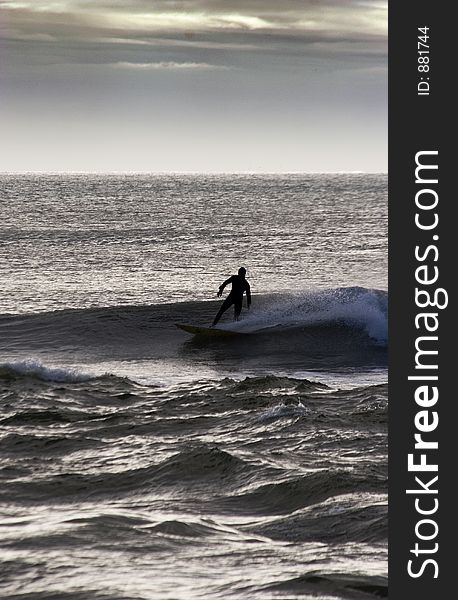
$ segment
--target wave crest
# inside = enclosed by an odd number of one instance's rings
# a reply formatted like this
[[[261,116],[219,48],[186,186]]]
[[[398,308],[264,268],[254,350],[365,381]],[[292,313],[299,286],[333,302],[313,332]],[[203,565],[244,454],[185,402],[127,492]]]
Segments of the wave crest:
[[[73,368],[53,367],[46,366],[40,361],[36,359],[24,359],[26,360],[8,362],[0,364],[0,379],[6,380],[17,379],[24,377],[34,378],[43,381],[66,383],[78,383],[88,381],[97,378],[94,374],[85,373]]]
[[[302,293],[282,299],[278,299],[273,296],[261,309],[250,314],[239,323],[227,328],[254,333],[266,330],[305,327],[328,326],[338,324],[363,330],[369,337],[381,344],[386,343],[388,331],[387,310],[387,292],[358,287],[352,287]]]

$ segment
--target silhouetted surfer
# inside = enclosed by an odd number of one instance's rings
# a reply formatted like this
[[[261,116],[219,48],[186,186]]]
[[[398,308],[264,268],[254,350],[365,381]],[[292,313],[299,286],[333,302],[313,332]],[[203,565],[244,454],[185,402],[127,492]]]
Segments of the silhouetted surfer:
[[[224,289],[230,282],[232,285],[231,291],[219,310],[213,322],[213,326],[217,324],[224,312],[234,304],[234,320],[238,320],[240,314],[242,309],[243,295],[246,291],[247,303],[247,307],[249,310],[251,303],[251,295],[250,286],[245,277],[246,275],[246,270],[244,267],[240,267],[237,275],[233,275],[224,282],[219,288],[216,296],[221,297]]]

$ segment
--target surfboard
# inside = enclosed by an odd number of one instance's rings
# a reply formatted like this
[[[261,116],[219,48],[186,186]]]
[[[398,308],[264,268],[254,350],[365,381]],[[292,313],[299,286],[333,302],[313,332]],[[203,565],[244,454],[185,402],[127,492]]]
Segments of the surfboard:
[[[213,337],[231,337],[245,335],[245,333],[219,329],[212,327],[203,327],[179,323],[175,323],[176,327],[188,333],[195,335]]]

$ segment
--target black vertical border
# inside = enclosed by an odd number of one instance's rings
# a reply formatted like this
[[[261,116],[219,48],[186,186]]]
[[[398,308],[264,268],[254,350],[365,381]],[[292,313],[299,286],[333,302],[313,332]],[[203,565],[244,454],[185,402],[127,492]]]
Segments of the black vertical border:
[[[414,1],[390,0],[389,6],[389,291],[389,600],[440,600],[454,597],[455,544],[457,491],[458,432],[455,406],[458,402],[456,381],[452,381],[453,370],[458,381],[458,351],[454,339],[458,330],[453,308],[452,275],[456,269],[458,230],[452,214],[458,199],[452,183],[456,150],[451,148],[456,132],[456,108],[452,109],[452,102],[458,103],[452,90],[455,77],[457,27],[452,15],[453,4],[437,1]],[[438,150],[439,225],[437,230],[439,254],[439,286],[449,291],[449,306],[440,311],[438,372],[439,401],[436,407],[439,413],[439,426],[435,433],[439,448],[435,455],[439,465],[438,495],[439,509],[435,517],[439,526],[438,553],[430,556],[438,561],[439,575],[436,580],[430,567],[416,580],[408,575],[407,564],[416,540],[415,526],[420,517],[415,511],[413,497],[406,494],[413,478],[407,469],[407,455],[414,450],[414,416],[419,409],[414,400],[415,385],[406,378],[414,372],[415,339],[418,334],[415,328],[415,270],[418,265],[414,256],[415,246],[429,244],[432,232],[420,232],[415,225],[415,195],[418,190],[415,180],[415,154],[423,150]],[[419,79],[417,45],[418,27],[429,26],[430,42],[430,96],[417,96],[417,86]]]

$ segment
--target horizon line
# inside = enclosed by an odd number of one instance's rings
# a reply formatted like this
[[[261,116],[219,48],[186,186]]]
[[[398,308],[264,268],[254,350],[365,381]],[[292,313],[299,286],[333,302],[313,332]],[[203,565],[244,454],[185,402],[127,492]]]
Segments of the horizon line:
[[[80,174],[85,175],[184,175],[294,175],[331,174],[388,174],[388,170],[365,171],[361,170],[304,171],[300,170],[282,171],[241,171],[237,170],[231,171],[202,171],[194,170],[172,171],[167,171],[125,170],[102,170],[98,171],[80,170],[71,171],[55,170],[27,170],[23,171],[5,170],[1,170],[0,175],[76,175]]]

